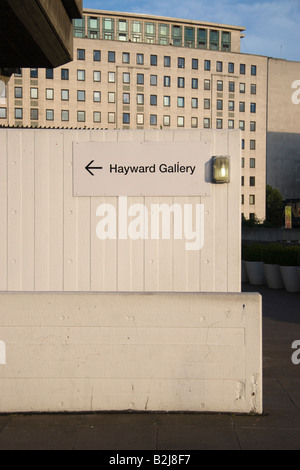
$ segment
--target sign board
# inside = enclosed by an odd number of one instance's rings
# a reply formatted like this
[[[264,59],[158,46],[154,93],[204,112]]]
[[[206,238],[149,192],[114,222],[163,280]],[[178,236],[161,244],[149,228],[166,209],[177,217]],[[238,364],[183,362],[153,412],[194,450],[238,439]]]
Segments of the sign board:
[[[286,206],[285,209],[285,228],[288,229],[292,229],[292,207],[290,206]]]
[[[205,142],[83,142],[73,144],[73,195],[78,197],[95,196],[211,196],[211,164],[210,143]]]

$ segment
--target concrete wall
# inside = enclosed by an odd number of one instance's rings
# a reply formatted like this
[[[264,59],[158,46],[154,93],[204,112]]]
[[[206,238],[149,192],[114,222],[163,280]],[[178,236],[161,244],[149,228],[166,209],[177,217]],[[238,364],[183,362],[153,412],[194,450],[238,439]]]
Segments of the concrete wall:
[[[0,334],[1,344],[6,346],[6,365],[0,365],[0,412],[42,412],[125,410],[152,411],[183,411],[255,413],[262,413],[262,388],[261,297],[256,294],[35,294],[0,294]]]
[[[118,132],[110,131],[0,130],[0,144],[2,151],[0,163],[0,291],[59,292],[128,292],[184,291],[191,292],[241,292],[240,248],[241,234],[240,219],[240,133],[224,131],[152,131]],[[211,197],[159,197],[151,198],[138,197],[128,198],[128,204],[141,203],[150,208],[152,203],[181,204],[204,205],[204,247],[197,251],[186,251],[186,240],[153,240],[99,240],[96,235],[98,221],[97,208],[104,203],[113,204],[118,212],[118,198],[89,197],[73,198],[72,142],[109,141],[119,142],[122,154],[122,142],[156,141],[175,141],[209,142],[212,155],[231,155],[231,183],[222,185],[211,185]]]

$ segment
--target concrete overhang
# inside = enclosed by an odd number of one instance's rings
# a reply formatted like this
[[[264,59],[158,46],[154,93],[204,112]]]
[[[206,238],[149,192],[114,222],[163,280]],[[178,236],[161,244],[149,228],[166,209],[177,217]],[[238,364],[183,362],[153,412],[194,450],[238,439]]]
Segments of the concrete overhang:
[[[0,38],[1,42],[0,57],[0,66],[7,68],[29,67],[48,68],[54,68],[73,60],[73,37],[72,18],[82,18],[82,0],[1,0],[0,7]]]

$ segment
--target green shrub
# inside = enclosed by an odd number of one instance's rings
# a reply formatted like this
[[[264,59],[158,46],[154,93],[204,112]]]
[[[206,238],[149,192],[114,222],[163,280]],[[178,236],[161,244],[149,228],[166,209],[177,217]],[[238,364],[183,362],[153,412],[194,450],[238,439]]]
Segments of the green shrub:
[[[300,266],[300,248],[295,246],[293,247],[284,247],[279,251],[278,256],[278,264],[281,266],[289,266],[293,267],[296,266]]]
[[[263,260],[265,264],[276,265],[278,264],[280,254],[284,248],[282,245],[277,244],[273,244],[271,245],[267,245],[264,250],[263,255]]]
[[[248,244],[250,245],[245,245],[243,251],[243,260],[246,261],[257,262],[262,262],[264,258],[265,245],[259,244]]]

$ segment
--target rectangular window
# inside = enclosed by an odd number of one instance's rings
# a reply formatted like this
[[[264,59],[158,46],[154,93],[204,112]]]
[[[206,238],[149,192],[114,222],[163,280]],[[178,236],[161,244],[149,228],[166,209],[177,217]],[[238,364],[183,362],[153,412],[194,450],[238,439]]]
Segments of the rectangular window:
[[[31,99],[35,100],[38,99],[38,88],[31,88],[30,91],[30,95]]]
[[[93,94],[93,101],[97,103],[101,102],[101,92],[99,91],[94,91]]]
[[[144,65],[144,54],[137,54],[137,65]]]
[[[150,65],[153,66],[157,66],[158,62],[158,60],[157,55],[151,55],[150,58]]]
[[[254,158],[250,158],[250,167],[251,169],[255,169],[256,167],[256,159]]]
[[[153,106],[157,106],[157,95],[151,95],[150,98],[150,105]]]
[[[193,78],[192,81],[192,89],[198,89],[198,85],[199,87],[198,82],[199,84],[198,80],[198,79]]]
[[[256,181],[254,176],[251,176],[249,180],[249,183],[250,187],[255,187],[256,185]]]
[[[123,83],[126,84],[130,84],[130,73],[123,73]]]
[[[177,118],[177,125],[179,128],[183,128],[185,125],[185,118],[180,116],[180,117]]]
[[[94,71],[93,76],[93,81],[96,82],[101,82],[101,72],[99,71]]]
[[[202,28],[200,28],[198,29],[197,38],[197,44],[198,48],[203,49],[207,49],[207,30]]]
[[[234,112],[235,110],[235,102],[233,101],[229,101],[228,104],[228,108],[229,112]]]
[[[185,67],[185,58],[183,58],[179,57],[178,60],[178,68],[180,69],[184,69]]]
[[[130,53],[123,53],[122,58],[123,64],[129,64],[130,62]]]
[[[77,80],[80,81],[85,81],[85,70],[78,70],[77,73]]]
[[[23,95],[23,88],[21,87],[15,87],[15,98],[18,99],[22,99]]]
[[[255,195],[250,195],[249,198],[249,204],[251,205],[255,205]]]
[[[52,69],[48,69],[50,68],[46,69],[46,79],[53,79],[54,77],[54,70]]]
[[[204,109],[210,109],[210,99],[204,99]]]
[[[186,26],[185,29],[185,47],[195,48],[195,28],[193,27]]]
[[[167,115],[165,116],[164,116],[163,120],[164,126],[169,127],[171,123],[171,117]]]
[[[178,25],[172,25],[172,42],[175,47],[181,47],[182,45],[182,27]]]
[[[241,112],[245,112],[245,102],[240,102],[239,105],[239,111]]]
[[[251,121],[250,124],[250,130],[251,132],[255,132],[256,130],[256,123],[255,121]]]
[[[116,55],[114,51],[109,51],[108,54],[108,62],[111,63],[115,63],[116,59]]]
[[[240,83],[240,92],[241,94],[245,94],[246,90],[246,86],[245,83]]]
[[[185,88],[185,78],[183,77],[178,77],[178,88]]]
[[[30,117],[32,121],[38,121],[39,111],[38,109],[32,108],[30,111]]]
[[[256,95],[256,93],[257,89],[256,84],[251,84],[251,94]]]
[[[253,65],[251,67],[251,74],[252,76],[256,76],[257,74],[257,66]]]
[[[164,106],[166,107],[170,107],[171,103],[171,99],[170,96],[164,96]]]
[[[217,109],[218,111],[222,111],[223,109],[223,100],[217,100]]]
[[[144,125],[144,114],[137,114],[137,125]]]
[[[111,83],[115,83],[115,72],[108,72],[108,82]]]
[[[137,74],[137,84],[140,85],[144,85],[144,74]]]
[[[137,94],[137,105],[142,106],[144,105],[144,94]]]
[[[231,32],[228,32],[222,31],[221,46],[221,50],[225,52],[230,52],[231,50]]]
[[[210,80],[204,80],[204,90],[210,91],[211,84]]]
[[[111,124],[115,124],[116,118],[116,116],[114,112],[110,112],[109,114],[108,112],[108,123]]]
[[[198,128],[198,118],[196,117],[192,117],[191,122],[191,127],[194,128]]]
[[[61,113],[61,120],[64,121],[69,121],[69,111],[67,110],[62,110]]]
[[[0,108],[0,119],[6,119],[7,117],[7,108]]]
[[[194,109],[198,109],[198,98],[192,98],[192,108]]]
[[[150,125],[154,126],[155,125],[156,127],[157,123],[157,115],[150,115]]]
[[[218,80],[217,83],[217,91],[223,92],[223,81]]]
[[[113,104],[111,103],[115,103],[115,92],[109,92],[108,95],[108,103]]]
[[[180,108],[184,108],[185,106],[185,98],[183,97],[178,97],[177,101],[178,103],[178,107]]]
[[[69,69],[62,69],[61,72],[61,79],[64,80],[69,80]]]
[[[61,90],[61,97],[62,101],[69,101],[69,90]]]
[[[54,100],[54,89],[46,89],[46,99],[49,100]]]
[[[217,129],[223,129],[223,120],[221,119],[217,119],[216,126]]]
[[[255,150],[256,148],[256,140],[250,140],[250,150]]]
[[[234,120],[229,120],[228,123],[228,129],[232,129],[230,130],[234,129]]]
[[[252,113],[256,113],[256,103],[251,103],[250,106],[250,112]]]
[[[83,49],[77,49],[77,60],[85,61],[83,60],[85,60],[85,50]]]
[[[78,90],[77,93],[77,101],[85,101],[85,91],[81,90]]]
[[[204,63],[204,70],[206,71],[210,71],[211,69],[211,61],[209,60],[205,60]]]
[[[235,82],[230,81],[229,84],[229,93],[235,93]]]
[[[171,85],[171,77],[169,76],[164,76],[164,87],[170,87]]]
[[[194,70],[198,70],[199,68],[199,60],[197,59],[192,59],[192,69]]]
[[[216,71],[219,72],[223,72],[223,62],[219,61],[217,61],[216,66]]]
[[[93,53],[93,60],[96,62],[100,62],[101,60],[101,51],[99,50],[94,50]]]
[[[128,93],[123,93],[123,104],[130,104],[130,94]]]
[[[123,113],[123,124],[127,125],[130,124],[130,114],[128,113]]]
[[[38,77],[38,69],[36,68],[31,68],[30,71],[30,78],[35,79],[39,78]]]
[[[210,50],[219,50],[219,31],[215,30],[210,30]]]
[[[241,120],[239,122],[239,129],[242,131],[246,130],[245,129],[245,121]]]
[[[245,75],[246,73],[246,65],[244,64],[240,64],[240,74],[241,74]]]
[[[171,67],[171,57],[169,56],[165,56],[164,59],[164,66],[167,67]]]
[[[96,17],[89,17],[88,20],[88,37],[92,39],[100,39],[100,19]]]
[[[228,73],[234,73],[234,63],[230,63],[232,62],[228,63]]]
[[[150,85],[153,86],[157,86],[157,75],[151,75],[150,78]]]
[[[46,120],[49,121],[54,121],[54,110],[50,109],[47,109],[46,112]]]
[[[203,124],[205,129],[210,129],[210,118],[204,118],[204,120]]]
[[[96,123],[101,123],[101,112],[95,111],[93,114],[93,122]]]
[[[77,122],[86,122],[86,115],[85,111],[78,111],[77,114]]]

